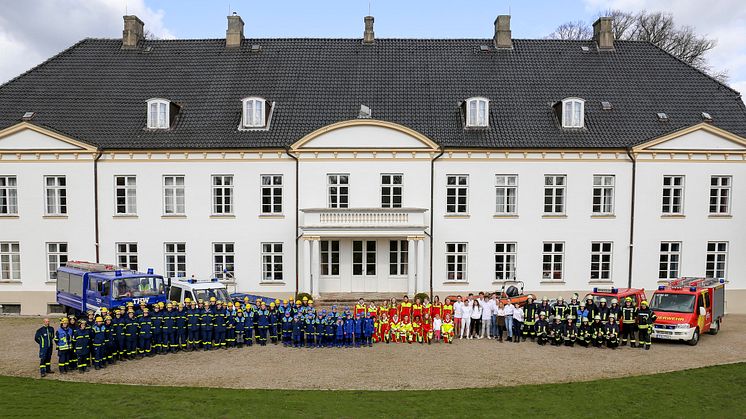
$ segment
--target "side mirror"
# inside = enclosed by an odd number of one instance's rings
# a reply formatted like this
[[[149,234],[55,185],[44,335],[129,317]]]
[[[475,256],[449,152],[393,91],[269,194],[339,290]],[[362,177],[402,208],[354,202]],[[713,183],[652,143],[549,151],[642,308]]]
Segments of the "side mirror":
[[[706,309],[703,307],[699,307],[699,315],[701,316],[705,316],[706,314]]]

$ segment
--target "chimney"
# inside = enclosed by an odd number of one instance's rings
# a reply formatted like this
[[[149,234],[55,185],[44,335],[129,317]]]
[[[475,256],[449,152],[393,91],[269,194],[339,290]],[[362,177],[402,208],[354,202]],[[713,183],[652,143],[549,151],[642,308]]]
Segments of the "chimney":
[[[231,48],[240,47],[243,39],[244,39],[244,23],[240,16],[239,16],[233,11],[233,15],[227,17],[228,21],[228,28],[226,32],[226,47]]]
[[[144,40],[144,22],[134,15],[123,15],[124,23],[124,27],[122,41],[122,49],[132,49],[137,48],[140,42]]]
[[[370,45],[375,43],[374,32],[373,28],[374,20],[374,16],[365,16],[364,19],[365,27],[363,40],[363,44]]]
[[[494,42],[495,48],[500,49],[512,49],[512,42],[510,26],[510,15],[499,15],[494,22],[495,26]]]
[[[599,50],[614,50],[613,18],[609,17],[599,17],[593,25],[593,31],[594,33],[593,38],[596,42]]]

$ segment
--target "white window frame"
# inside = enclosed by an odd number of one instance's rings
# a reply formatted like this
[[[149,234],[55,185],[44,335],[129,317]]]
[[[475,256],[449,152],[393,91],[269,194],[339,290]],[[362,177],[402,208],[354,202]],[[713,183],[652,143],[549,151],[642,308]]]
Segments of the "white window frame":
[[[685,175],[663,175],[663,182],[661,206],[661,210],[664,215],[684,215],[685,186],[686,184],[686,179]],[[674,184],[677,178],[681,180],[679,185]],[[666,181],[670,179],[670,184],[666,185]],[[670,191],[668,197],[666,195],[666,191]],[[670,199],[668,203],[666,203],[666,198]],[[678,204],[675,203],[675,202],[678,198]],[[677,211],[676,208],[677,204],[679,209]],[[676,192],[678,192],[679,196],[676,196]]]
[[[266,127],[266,100],[260,97],[249,97],[242,99],[242,124],[243,128],[262,128]]]
[[[726,241],[709,241],[707,245],[705,275],[708,278],[727,278],[728,266],[728,253],[729,243]]]
[[[401,208],[403,204],[403,173],[383,173],[380,175],[381,183],[381,208]],[[399,183],[395,182],[398,176]],[[395,201],[398,196],[398,203]]]
[[[212,242],[213,258],[213,277],[223,280],[229,280],[234,278],[235,272],[235,242]],[[227,273],[223,271],[227,269]]]
[[[18,213],[18,186],[17,177],[12,175],[4,175],[0,177],[0,216],[17,215]]]
[[[0,243],[0,281],[21,281],[21,271],[20,250],[20,246],[19,242],[4,241]]]
[[[170,125],[170,101],[160,98],[152,98],[147,101],[147,125],[148,129],[169,129]]]
[[[565,250],[565,242],[550,241],[552,242],[542,242],[542,282],[564,282]],[[557,269],[557,265],[559,265],[559,269]],[[547,270],[547,264],[549,265]]]
[[[494,242],[494,264],[495,272],[494,280],[498,282],[515,280],[517,272],[517,242]]]
[[[480,128],[489,126],[489,99],[482,97],[473,97],[466,100],[466,126],[471,128],[474,127]]]
[[[261,245],[262,255],[261,259],[262,267],[262,282],[280,282],[284,280],[283,243],[279,242],[263,242]]]
[[[186,277],[187,265],[186,242],[166,242],[164,245],[164,274],[164,278],[171,278]]]
[[[517,211],[517,194],[519,177],[515,174],[510,175],[506,174],[497,174],[495,177],[495,190],[496,208],[495,213],[499,215],[510,214],[515,214]]]
[[[260,176],[260,195],[260,208],[261,214],[270,215],[283,214],[283,203],[284,179],[282,174],[264,174]]]
[[[678,278],[680,274],[681,260],[682,242],[678,241],[663,241],[660,243],[659,264],[658,268],[659,274],[659,280],[663,281]],[[665,265],[665,269],[662,269],[662,265]],[[677,250],[672,250],[674,246]],[[661,275],[664,271],[666,275]]]
[[[138,242],[117,242],[115,245],[115,254],[117,266],[121,267],[128,270],[139,271]]]
[[[377,276],[377,241],[373,240],[352,240],[352,275],[356,277],[367,276]],[[355,248],[357,244],[360,244],[360,251]],[[356,261],[356,256],[360,256],[360,262]],[[359,268],[359,272],[355,271]]]
[[[561,174],[548,174],[544,176],[544,193],[543,208],[544,214],[555,215],[564,215],[566,211],[567,199],[567,175]],[[556,182],[561,179],[562,181],[559,186]],[[548,206],[550,207],[550,211],[546,211]],[[546,203],[548,198],[551,203]],[[547,183],[551,180],[551,183]]]
[[[114,183],[115,215],[137,215],[137,179],[135,175],[114,175]],[[123,191],[124,204],[119,204],[119,192]],[[124,179],[124,185],[118,185],[118,179]],[[120,211],[120,206],[122,207],[123,211]]]
[[[710,179],[709,212],[710,214],[721,215],[730,215],[730,208],[732,188],[732,176],[728,175],[712,175]]]
[[[320,275],[324,277],[340,277],[340,252],[341,244],[339,240],[321,240],[319,244],[320,250]],[[334,255],[336,255],[336,262],[334,262]],[[334,268],[338,271],[334,274]],[[327,249],[323,250],[326,245]],[[334,248],[336,243],[336,251]]]
[[[67,214],[67,186],[66,177],[63,175],[49,175],[44,176],[45,200],[45,215],[52,216],[63,216]]]
[[[615,175],[593,175],[592,209],[592,213],[596,215],[613,215],[615,211]]]
[[[570,97],[562,100],[562,128],[584,128],[584,106],[585,100],[577,97]]]
[[[463,215],[468,214],[469,208],[469,174],[448,174],[446,177],[446,214],[453,215]],[[459,202],[463,198],[463,203]]]
[[[408,240],[389,240],[389,277],[403,277],[408,275],[409,265],[409,255]]]
[[[234,191],[235,182],[233,174],[218,174],[216,175],[211,175],[211,213],[216,216],[233,215],[235,202]],[[216,180],[220,180],[220,184],[216,184]],[[228,178],[230,180],[228,184],[225,183]],[[226,204],[226,198],[228,198],[228,202]],[[220,203],[218,203],[218,199],[220,199]]]
[[[68,260],[68,242],[47,242],[45,244],[47,257],[48,275],[47,282],[55,282],[57,279],[57,268],[66,264]]]
[[[446,282],[466,282],[468,279],[468,243],[464,242],[446,242]]]
[[[185,215],[185,175],[164,175],[162,180],[163,186],[163,214],[168,216],[177,215]],[[180,186],[178,183],[179,179],[181,182]],[[169,181],[172,183],[169,185]]]
[[[590,276],[590,281],[595,282],[613,282],[613,242],[591,242]]]
[[[349,208],[349,199],[350,177],[350,173],[331,173],[327,175],[327,186],[328,208]],[[341,201],[344,196],[346,202],[342,203]],[[340,183],[343,179],[346,183]]]

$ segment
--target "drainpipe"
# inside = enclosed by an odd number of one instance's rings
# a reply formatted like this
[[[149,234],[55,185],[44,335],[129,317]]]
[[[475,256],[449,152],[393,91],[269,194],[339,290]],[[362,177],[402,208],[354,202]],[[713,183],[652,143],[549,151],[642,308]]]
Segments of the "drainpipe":
[[[95,257],[96,263],[100,263],[100,254],[99,231],[99,208],[98,185],[98,162],[102,155],[102,151],[99,149],[97,149],[94,161],[94,220],[95,242]]]
[[[433,299],[433,251],[434,245],[433,241],[434,215],[434,166],[435,160],[439,159],[444,153],[443,147],[440,147],[440,153],[436,157],[431,160],[430,171],[430,191],[431,195],[430,204],[430,233],[424,233],[430,237],[429,256],[430,297],[431,302]]]
[[[285,151],[286,154],[295,160],[295,215],[294,213],[295,221],[295,230],[296,234],[295,245],[295,295],[297,295],[299,290],[299,240],[302,235],[298,234],[299,224],[299,219],[298,215],[299,209],[298,207],[299,203],[299,159],[291,153],[288,146]]]
[[[629,246],[628,276],[628,288],[632,288],[632,276],[634,244],[635,207],[636,189],[636,158],[632,153],[632,148],[627,148],[626,152],[632,163],[632,172],[630,210],[631,210],[630,217]]]

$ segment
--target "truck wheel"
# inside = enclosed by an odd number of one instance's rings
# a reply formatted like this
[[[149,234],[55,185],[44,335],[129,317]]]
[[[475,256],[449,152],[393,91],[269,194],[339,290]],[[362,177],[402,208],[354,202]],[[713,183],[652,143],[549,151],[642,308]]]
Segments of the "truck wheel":
[[[691,346],[696,346],[698,342],[700,337],[700,333],[698,327],[694,332],[692,338],[686,343]]]
[[[712,322],[709,332],[710,335],[717,335],[719,331],[720,327],[720,320],[715,320],[717,321]]]

